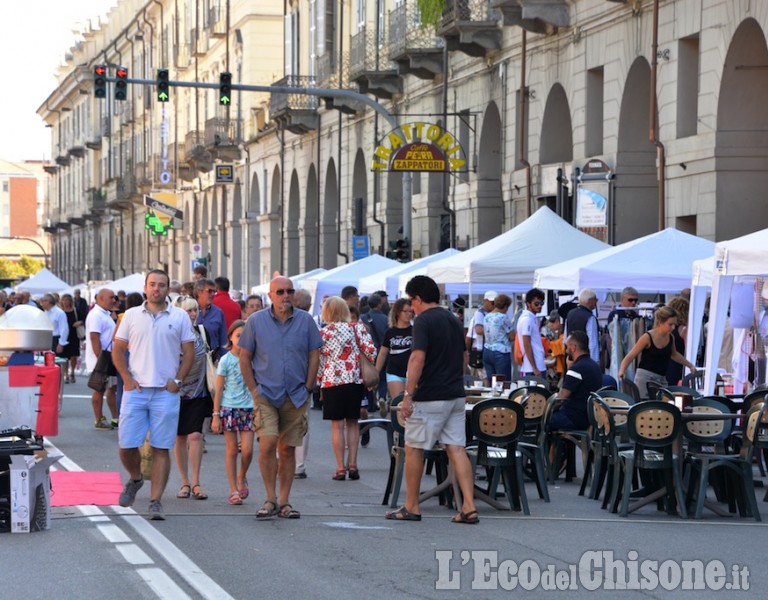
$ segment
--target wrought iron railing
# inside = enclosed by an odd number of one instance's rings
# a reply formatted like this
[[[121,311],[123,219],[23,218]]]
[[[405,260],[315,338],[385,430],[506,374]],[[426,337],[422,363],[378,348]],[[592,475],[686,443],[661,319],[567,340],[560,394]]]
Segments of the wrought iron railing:
[[[274,115],[287,111],[313,111],[317,109],[318,105],[318,97],[295,93],[273,92],[271,95],[270,105],[271,113]],[[302,88],[303,87],[314,87],[317,80],[313,77],[297,75],[288,75],[277,81],[273,85],[278,86]]]
[[[444,29],[459,21],[474,21],[478,22],[489,21],[495,21],[501,19],[501,13],[496,9],[491,7],[488,0],[445,0],[445,6],[438,26],[438,30]]]
[[[215,117],[206,121],[204,133],[204,143],[207,148],[220,145],[236,145],[241,141],[238,139],[239,127],[239,121],[235,118]]]
[[[393,69],[389,56],[385,34],[380,37],[381,43],[377,42],[376,31],[366,27],[351,38],[349,68],[349,76],[352,81],[365,72],[371,72],[384,71]]]
[[[416,0],[404,0],[402,4],[390,12],[389,19],[389,57],[393,60],[401,56],[407,51],[417,49],[443,48],[445,39],[437,36],[434,25],[422,26],[420,12]]]

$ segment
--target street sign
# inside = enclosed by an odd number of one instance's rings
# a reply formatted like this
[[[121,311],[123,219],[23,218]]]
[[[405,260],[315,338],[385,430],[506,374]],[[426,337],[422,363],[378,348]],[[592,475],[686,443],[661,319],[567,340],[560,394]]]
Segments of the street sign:
[[[233,164],[216,164],[216,183],[234,183],[234,169]]]
[[[354,235],[352,241],[352,248],[353,260],[359,260],[368,257],[370,254],[370,248],[369,237],[366,235]]]
[[[183,212],[175,207],[165,203],[149,195],[144,195],[144,202],[145,206],[170,217],[173,221],[173,228],[180,229],[183,227]]]

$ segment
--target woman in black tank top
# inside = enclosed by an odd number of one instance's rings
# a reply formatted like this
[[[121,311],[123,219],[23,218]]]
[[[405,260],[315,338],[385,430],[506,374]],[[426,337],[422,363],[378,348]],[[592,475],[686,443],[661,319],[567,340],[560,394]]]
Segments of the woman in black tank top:
[[[678,323],[678,314],[676,310],[668,306],[663,306],[654,313],[654,327],[639,338],[635,345],[624,358],[620,366],[618,374],[619,378],[623,378],[627,368],[639,354],[640,362],[636,372],[634,381],[638,388],[642,398],[648,398],[647,382],[652,381],[663,387],[667,386],[666,375],[670,360],[688,367],[692,372],[696,367],[682,355],[675,347],[671,333]]]

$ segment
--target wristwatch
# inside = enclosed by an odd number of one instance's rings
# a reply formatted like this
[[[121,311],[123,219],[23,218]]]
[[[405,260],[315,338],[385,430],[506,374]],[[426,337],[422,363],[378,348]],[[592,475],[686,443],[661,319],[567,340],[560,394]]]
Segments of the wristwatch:
[[[180,387],[182,380],[180,379],[175,379],[173,380],[177,387]]]

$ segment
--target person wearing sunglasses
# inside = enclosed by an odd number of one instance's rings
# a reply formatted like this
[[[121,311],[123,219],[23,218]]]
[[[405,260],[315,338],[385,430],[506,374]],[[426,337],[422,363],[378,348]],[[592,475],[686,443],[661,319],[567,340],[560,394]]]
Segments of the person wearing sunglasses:
[[[216,292],[216,283],[212,280],[203,278],[195,281],[194,286],[194,295],[199,307],[196,325],[203,325],[209,336],[209,342],[214,363],[218,363],[219,358],[227,352],[226,348],[228,344],[226,318],[223,310],[213,303]]]
[[[316,380],[323,341],[313,318],[308,312],[294,308],[292,301],[295,289],[290,278],[279,276],[270,281],[269,299],[272,303],[270,307],[252,314],[246,323],[239,341],[241,370],[244,380],[254,399],[253,428],[259,441],[259,465],[266,493],[266,499],[256,514],[257,520],[276,516],[288,519],[299,519],[301,514],[288,503],[295,472],[295,448],[300,446],[307,431],[307,414]]]
[[[541,377],[546,370],[545,355],[537,315],[541,312],[545,297],[544,292],[537,288],[533,288],[525,294],[525,306],[518,320],[516,333],[522,354],[522,360],[519,375],[524,376],[534,376]]]
[[[597,306],[597,297],[595,291],[590,288],[583,288],[579,294],[579,305],[574,309],[568,313],[565,322],[565,330],[564,334],[566,339],[571,332],[578,331],[584,331],[587,335],[589,339],[589,350],[590,358],[599,364],[600,360],[599,343],[599,334],[597,318],[594,312]]]
[[[614,356],[613,341],[614,335],[611,333],[612,329],[619,330],[618,342],[622,347],[629,331],[630,325],[632,321],[640,316],[636,310],[639,299],[638,291],[634,287],[628,286],[622,290],[619,305],[612,310],[608,315],[606,325],[606,341],[608,360],[607,368],[610,368],[615,359]],[[623,347],[620,352],[616,352],[616,357],[622,357],[631,349],[627,347]],[[616,360],[615,369],[618,369],[618,362]],[[614,320],[619,321],[614,325]]]

